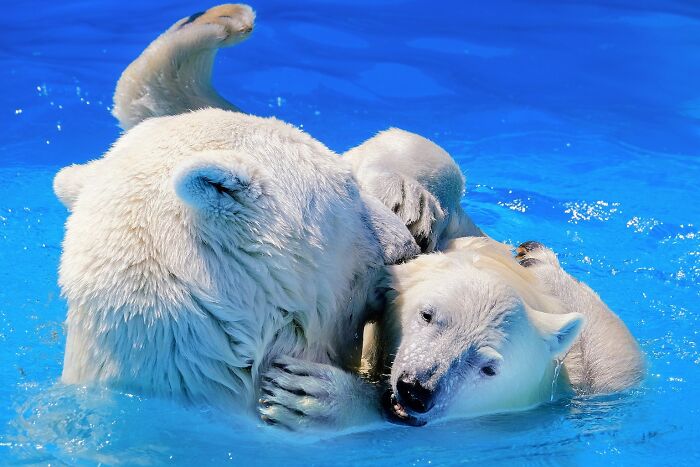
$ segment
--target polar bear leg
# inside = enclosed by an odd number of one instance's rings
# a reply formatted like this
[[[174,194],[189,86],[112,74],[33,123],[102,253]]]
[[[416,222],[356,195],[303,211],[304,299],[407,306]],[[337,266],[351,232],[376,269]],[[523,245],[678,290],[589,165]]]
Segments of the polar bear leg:
[[[225,4],[180,20],[150,44],[144,51],[122,74],[116,86],[112,113],[119,121],[121,128],[128,129],[150,117],[179,114],[192,110],[210,107],[232,110],[238,110],[235,106],[219,95],[210,84],[214,59],[218,49],[236,44],[246,39],[253,29],[255,14],[249,6],[240,4]]]
[[[568,311],[581,312],[586,318],[586,323],[578,342],[574,345],[564,361],[572,385],[578,392],[592,394],[618,392],[638,385],[644,377],[644,359],[638,344],[625,325],[616,314],[611,311],[594,291],[565,272],[561,267],[555,254],[548,248],[537,242],[530,241],[522,244],[517,248],[517,259],[521,265],[533,271],[548,292],[559,299]]]
[[[310,362],[289,357],[283,357],[274,362],[272,368],[262,376],[262,396],[259,402],[259,412],[262,420],[270,424],[279,426],[292,430],[341,429],[381,421],[380,401],[378,388],[364,381],[360,377],[330,365]]]

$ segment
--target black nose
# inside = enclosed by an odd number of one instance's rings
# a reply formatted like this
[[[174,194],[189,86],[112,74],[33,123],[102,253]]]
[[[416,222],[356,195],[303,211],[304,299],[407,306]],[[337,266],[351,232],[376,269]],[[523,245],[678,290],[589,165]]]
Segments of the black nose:
[[[401,403],[410,409],[418,413],[424,413],[430,410],[433,406],[432,391],[426,388],[416,379],[402,374],[397,383],[397,392],[400,399]]]

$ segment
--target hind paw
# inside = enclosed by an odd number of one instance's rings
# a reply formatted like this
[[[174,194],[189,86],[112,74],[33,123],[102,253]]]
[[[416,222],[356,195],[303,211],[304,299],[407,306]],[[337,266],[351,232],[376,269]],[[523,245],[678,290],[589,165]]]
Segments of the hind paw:
[[[559,263],[557,257],[551,250],[540,243],[535,241],[527,241],[518,246],[516,250],[516,260],[524,267],[532,267],[545,265],[549,265],[558,267]]]
[[[226,4],[217,6],[203,12],[199,12],[192,15],[179,21],[174,25],[173,29],[177,31],[191,29],[195,26],[210,25],[218,26],[212,39],[219,47],[229,46],[245,40],[250,34],[254,27],[255,14],[250,6],[242,4]]]

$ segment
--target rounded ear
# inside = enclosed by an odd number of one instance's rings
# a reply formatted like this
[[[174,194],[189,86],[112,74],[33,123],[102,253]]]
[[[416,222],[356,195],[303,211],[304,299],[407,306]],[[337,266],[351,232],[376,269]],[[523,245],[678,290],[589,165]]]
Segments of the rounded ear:
[[[189,158],[177,167],[173,176],[174,189],[177,195],[182,201],[195,210],[214,215],[235,215],[250,207],[262,194],[261,178],[256,170],[247,167],[244,160],[227,151],[210,151],[197,154]]]
[[[54,178],[53,183],[54,193],[62,204],[69,210],[71,210],[83,187],[88,174],[88,169],[92,163],[86,164],[75,164],[65,167],[58,172]]]
[[[540,332],[553,357],[555,357],[565,354],[573,344],[580,333],[585,323],[585,318],[582,314],[574,312],[563,314],[555,314],[545,313],[535,310],[530,310],[530,315],[535,325]]]

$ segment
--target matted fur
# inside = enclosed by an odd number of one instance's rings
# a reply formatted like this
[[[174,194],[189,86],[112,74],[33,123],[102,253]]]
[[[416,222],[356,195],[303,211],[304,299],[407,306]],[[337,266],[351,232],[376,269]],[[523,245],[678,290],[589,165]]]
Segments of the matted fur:
[[[59,275],[61,290],[68,302],[67,339],[62,380],[67,383],[99,383],[148,394],[252,408],[260,370],[275,356],[288,355],[350,369],[359,365],[361,331],[374,289],[373,285],[385,260],[399,260],[416,254],[417,247],[400,221],[378,203],[363,200],[347,165],[324,146],[298,129],[272,118],[259,118],[213,108],[176,116],[146,120],[125,134],[102,159],[65,169],[55,178],[56,191],[72,212],[68,218]]]

